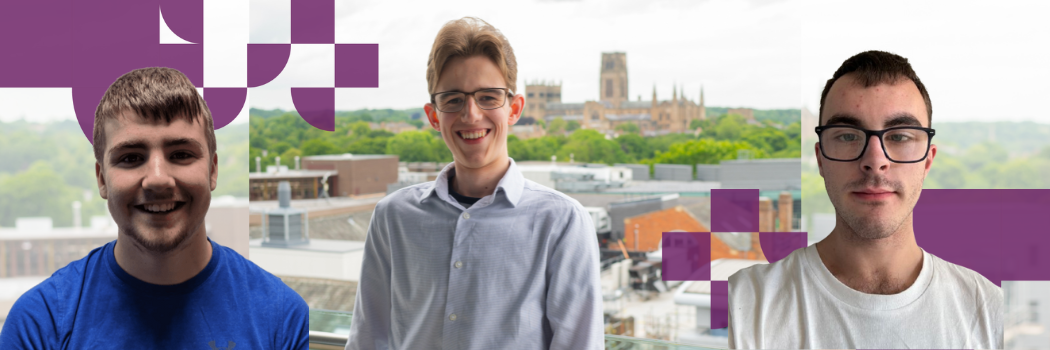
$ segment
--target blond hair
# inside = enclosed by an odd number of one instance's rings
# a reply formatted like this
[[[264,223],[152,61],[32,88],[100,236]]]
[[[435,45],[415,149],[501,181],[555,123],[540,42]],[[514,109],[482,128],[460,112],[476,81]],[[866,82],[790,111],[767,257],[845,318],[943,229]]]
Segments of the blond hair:
[[[480,55],[487,57],[495,63],[503,74],[508,89],[513,93],[516,89],[516,61],[512,47],[500,31],[481,19],[473,17],[465,17],[461,19],[451,21],[445,24],[437,35],[428,59],[427,72],[428,90],[430,94],[434,94],[444,65],[451,59],[457,57],[470,57]]]

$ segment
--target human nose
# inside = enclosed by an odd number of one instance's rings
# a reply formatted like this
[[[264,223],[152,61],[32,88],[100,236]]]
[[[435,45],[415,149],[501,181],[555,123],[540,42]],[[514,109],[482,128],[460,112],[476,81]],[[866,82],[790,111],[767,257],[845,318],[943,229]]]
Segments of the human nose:
[[[477,103],[476,95],[470,93],[467,97],[465,101],[466,105],[464,106],[463,113],[461,117],[465,123],[473,123],[481,120],[482,116],[482,111],[480,107]]]
[[[162,192],[175,188],[175,182],[170,173],[170,165],[163,153],[158,151],[156,154],[151,155],[147,162],[147,172],[143,180],[142,187],[146,190],[157,192]]]
[[[881,138],[877,135],[871,135],[863,156],[860,161],[862,166],[865,171],[873,171],[871,170],[885,171],[891,162],[886,156],[883,150],[883,146]]]

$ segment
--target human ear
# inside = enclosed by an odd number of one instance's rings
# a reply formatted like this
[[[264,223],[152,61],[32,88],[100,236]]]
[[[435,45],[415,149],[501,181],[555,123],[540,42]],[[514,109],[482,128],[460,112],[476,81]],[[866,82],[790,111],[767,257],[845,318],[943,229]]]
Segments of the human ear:
[[[435,130],[440,131],[439,122],[436,115],[436,110],[431,102],[424,105],[424,110],[430,124]]]
[[[97,184],[99,191],[100,196],[104,199],[108,199],[108,193],[106,189],[105,177],[103,176],[105,175],[102,171],[102,165],[97,162],[95,168]]]

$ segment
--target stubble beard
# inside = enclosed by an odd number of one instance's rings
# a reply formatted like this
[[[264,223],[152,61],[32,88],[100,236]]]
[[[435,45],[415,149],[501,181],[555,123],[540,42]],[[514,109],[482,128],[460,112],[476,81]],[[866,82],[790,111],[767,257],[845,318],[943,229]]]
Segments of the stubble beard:
[[[175,236],[169,240],[162,239],[166,235],[162,232],[153,232],[149,233],[150,237],[133,227],[122,231],[135,241],[137,245],[153,253],[161,254],[170,252],[176,249],[194,233],[199,225],[192,227],[187,226],[179,230]]]
[[[836,214],[849,227],[853,234],[845,238],[860,241],[871,241],[884,239],[893,236],[905,223],[914,209],[914,203],[912,199],[917,197],[917,193],[908,193],[901,182],[890,181],[884,177],[875,175],[845,184],[839,192],[845,194],[845,196],[830,197],[833,205],[836,210]],[[885,212],[880,215],[866,215],[857,210],[857,205],[861,208],[879,207],[884,210],[889,203],[863,204],[850,203],[856,206],[850,207],[845,197],[854,189],[866,187],[892,188],[900,197],[901,204],[909,208],[900,208],[899,212]]]

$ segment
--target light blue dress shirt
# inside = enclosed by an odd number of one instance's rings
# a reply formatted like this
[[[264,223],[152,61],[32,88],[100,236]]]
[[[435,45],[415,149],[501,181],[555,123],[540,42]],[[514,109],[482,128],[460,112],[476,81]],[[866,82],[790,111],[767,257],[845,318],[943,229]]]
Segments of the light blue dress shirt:
[[[378,203],[369,227],[347,349],[603,349],[603,321],[599,271],[599,249],[593,222],[579,202],[561,193],[524,178],[512,160],[509,168],[494,192],[466,209],[449,195],[448,180],[454,165],[446,166],[435,181],[407,187],[389,195]]]

